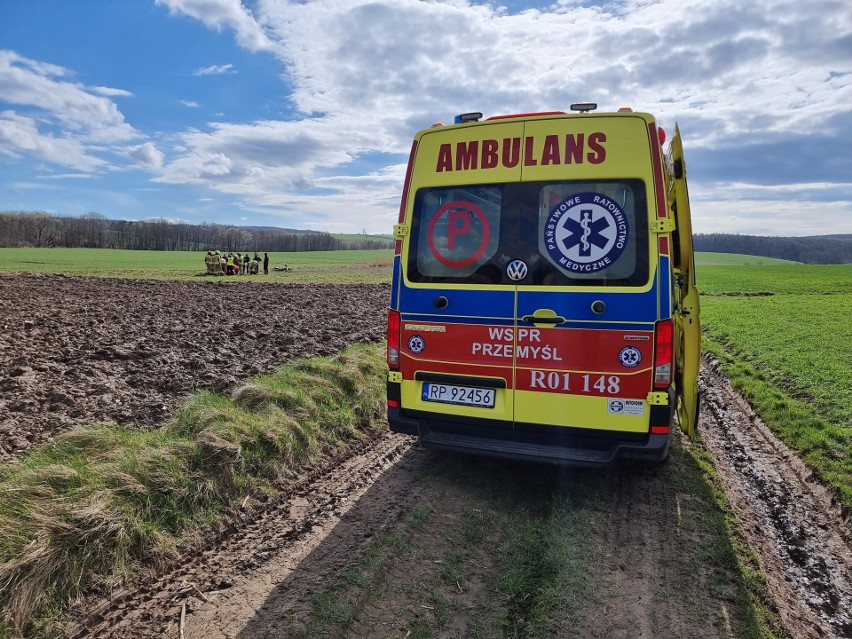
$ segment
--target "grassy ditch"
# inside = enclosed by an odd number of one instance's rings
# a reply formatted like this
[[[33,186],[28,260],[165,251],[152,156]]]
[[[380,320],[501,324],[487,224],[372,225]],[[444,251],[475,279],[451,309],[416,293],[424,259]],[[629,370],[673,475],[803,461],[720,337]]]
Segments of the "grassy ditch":
[[[0,603],[0,636],[16,636],[28,628],[43,628],[77,596],[94,589],[107,589],[139,570],[163,568],[174,555],[175,549],[232,515],[247,495],[273,494],[306,467],[336,455],[385,426],[378,418],[384,410],[384,350],[374,345],[358,345],[332,357],[293,361],[274,374],[262,375],[227,398],[204,392],[193,397],[171,423],[156,431],[139,431],[103,426],[82,427],[61,435],[50,445],[0,468]]]

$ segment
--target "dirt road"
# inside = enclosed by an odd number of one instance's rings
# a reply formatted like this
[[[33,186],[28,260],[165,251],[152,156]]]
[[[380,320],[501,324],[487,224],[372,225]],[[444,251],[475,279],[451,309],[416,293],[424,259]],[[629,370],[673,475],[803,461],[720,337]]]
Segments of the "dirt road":
[[[439,454],[420,449],[407,437],[386,434],[350,456],[318,469],[277,503],[247,505],[245,517],[202,549],[188,551],[169,574],[150,576],[105,600],[83,601],[74,613],[72,637],[238,637],[242,639],[295,636],[404,637],[420,618],[438,619],[441,636],[489,636],[492,621],[503,613],[495,581],[500,572],[494,553],[518,511],[544,517],[555,501],[588,514],[589,548],[594,574],[554,621],[569,636],[614,639],[644,637],[736,637],[738,613],[730,605],[731,575],[703,545],[702,514],[711,505],[685,488],[683,478],[692,461],[681,442],[672,461],[659,467],[625,464],[610,471],[582,471]],[[0,449],[10,458],[74,423],[99,419],[149,426],[171,413],[185,393],[197,388],[230,388],[241,380],[295,356],[332,352],[351,342],[383,339],[386,287],[225,287],[192,283],[134,282],[48,277],[12,277],[0,283],[0,367],[10,373],[0,380]],[[712,367],[704,367],[701,442],[712,454],[733,508],[766,574],[767,587],[791,638],[852,638],[852,559],[849,520],[799,462],[769,432]],[[435,581],[434,573],[452,547],[452,525],[470,514],[487,522],[485,542],[469,560],[465,581]],[[318,596],[342,582],[351,613],[346,621],[309,635]],[[351,572],[379,552],[383,589],[353,588]],[[249,323],[237,319],[240,308],[258,309]],[[11,303],[28,308],[23,315],[8,310]]]

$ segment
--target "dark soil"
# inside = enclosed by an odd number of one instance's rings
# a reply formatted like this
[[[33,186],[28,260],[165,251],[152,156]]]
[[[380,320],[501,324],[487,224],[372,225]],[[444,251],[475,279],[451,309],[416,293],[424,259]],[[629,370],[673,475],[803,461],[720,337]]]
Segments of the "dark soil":
[[[389,288],[385,285],[287,285],[256,282],[182,282],[109,279],[48,275],[4,275],[0,282],[0,458],[9,458],[75,425],[96,422],[143,428],[161,425],[194,390],[207,389],[223,392],[259,373],[271,371],[291,358],[332,354],[355,342],[384,340]]]

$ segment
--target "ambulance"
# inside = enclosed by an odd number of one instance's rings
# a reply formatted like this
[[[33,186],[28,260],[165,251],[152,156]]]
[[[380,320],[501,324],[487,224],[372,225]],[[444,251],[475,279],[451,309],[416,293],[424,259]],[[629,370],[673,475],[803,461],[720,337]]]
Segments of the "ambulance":
[[[578,466],[606,466],[626,457],[658,463],[667,457],[676,425],[692,437],[697,424],[700,329],[685,162],[678,127],[666,149],[664,133],[652,115],[623,107],[615,112],[598,112],[594,103],[577,103],[570,110],[484,117],[479,113],[462,114],[450,125],[437,124],[416,134],[411,148],[397,225],[392,287],[387,326],[387,411],[390,430],[417,436],[425,447],[513,459],[545,461]]]

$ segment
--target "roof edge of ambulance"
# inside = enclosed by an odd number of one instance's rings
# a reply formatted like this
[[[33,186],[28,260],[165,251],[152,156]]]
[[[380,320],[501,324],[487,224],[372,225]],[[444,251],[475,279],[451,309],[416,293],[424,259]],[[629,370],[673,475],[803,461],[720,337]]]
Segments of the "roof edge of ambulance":
[[[571,113],[557,110],[551,111],[493,115],[479,120],[456,123],[435,122],[429,127],[418,132],[418,136],[424,133],[464,127],[481,126],[502,122],[513,121],[525,121],[543,119],[558,119],[611,118],[638,117],[650,122],[656,121],[656,116],[647,112],[637,111],[623,107],[616,111],[599,111]]]

